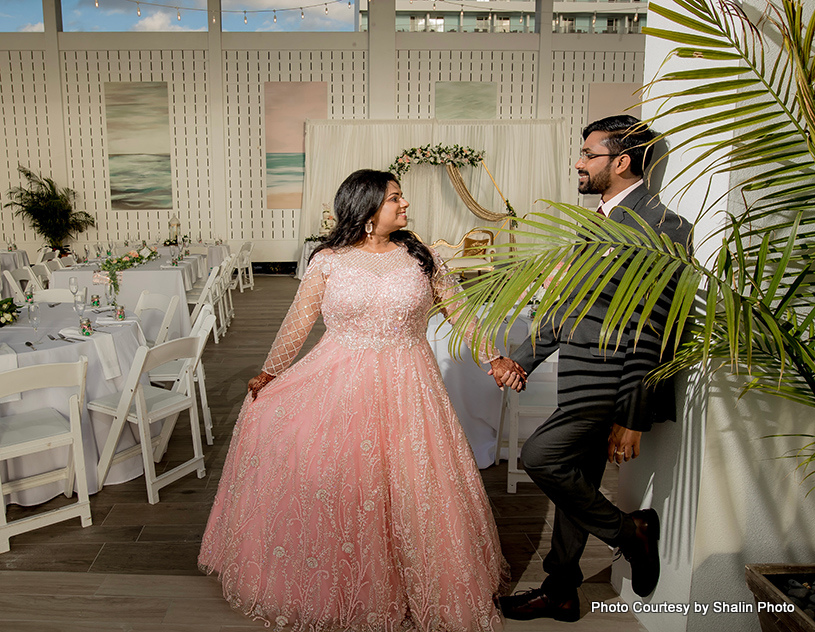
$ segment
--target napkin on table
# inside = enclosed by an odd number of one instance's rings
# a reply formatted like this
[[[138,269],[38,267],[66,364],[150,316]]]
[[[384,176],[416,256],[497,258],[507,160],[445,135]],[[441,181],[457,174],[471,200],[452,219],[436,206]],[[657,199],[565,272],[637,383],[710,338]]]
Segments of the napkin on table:
[[[0,343],[0,373],[18,368],[16,352],[6,343]],[[19,401],[21,397],[20,393],[16,393],[0,399],[0,403],[6,403],[15,401]]]
[[[124,320],[119,320],[111,316],[99,316],[95,322],[100,325],[108,325],[110,326],[121,325],[125,323],[135,323],[137,328],[137,338],[140,345],[144,347],[147,343],[139,319],[134,315],[126,317]]]
[[[68,338],[85,341],[90,339],[95,345],[96,349],[105,378],[109,380],[121,376],[121,372],[117,355],[112,335],[104,332],[95,331],[92,336],[88,337],[83,335],[78,327],[67,327],[62,329],[59,333]]]

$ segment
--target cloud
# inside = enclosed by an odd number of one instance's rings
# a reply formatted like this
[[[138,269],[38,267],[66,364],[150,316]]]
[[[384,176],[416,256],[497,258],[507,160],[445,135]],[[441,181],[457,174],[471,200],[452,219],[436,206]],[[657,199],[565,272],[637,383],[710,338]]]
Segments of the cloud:
[[[42,21],[37,23],[29,24],[22,25],[18,30],[18,32],[44,32],[44,24]]]
[[[155,12],[150,15],[144,16],[132,27],[132,30],[137,31],[207,31],[206,27],[198,28],[191,28],[184,25],[184,15],[182,11],[182,20],[178,21],[176,13]]]

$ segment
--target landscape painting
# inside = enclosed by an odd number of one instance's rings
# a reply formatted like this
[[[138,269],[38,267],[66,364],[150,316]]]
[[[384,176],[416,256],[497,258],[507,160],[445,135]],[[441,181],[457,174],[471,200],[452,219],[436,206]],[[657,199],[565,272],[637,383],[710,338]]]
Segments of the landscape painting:
[[[266,82],[264,86],[266,162],[266,206],[270,209],[300,209],[302,204],[305,158],[305,120],[310,119],[326,119],[328,108],[328,87],[326,82]]]
[[[435,82],[435,119],[497,119],[497,84],[493,82]]]
[[[111,203],[113,210],[173,209],[172,182],[172,168],[170,156],[169,109],[167,82],[109,82],[104,84],[104,91]]]

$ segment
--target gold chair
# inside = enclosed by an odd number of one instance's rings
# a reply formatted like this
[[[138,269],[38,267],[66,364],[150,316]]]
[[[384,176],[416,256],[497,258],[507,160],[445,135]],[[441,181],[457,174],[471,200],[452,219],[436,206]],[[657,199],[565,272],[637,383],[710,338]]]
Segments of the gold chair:
[[[481,228],[468,231],[457,244],[451,244],[443,239],[436,240],[432,245],[442,258],[450,269],[456,271],[460,270],[462,275],[476,275],[493,270],[494,240],[494,235],[492,231]]]

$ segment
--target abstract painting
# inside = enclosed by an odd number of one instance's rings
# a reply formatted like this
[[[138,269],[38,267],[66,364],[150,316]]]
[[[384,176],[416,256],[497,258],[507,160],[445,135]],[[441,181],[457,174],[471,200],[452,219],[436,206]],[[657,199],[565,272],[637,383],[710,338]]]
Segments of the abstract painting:
[[[168,87],[166,82],[109,82],[104,84],[111,203],[113,210],[156,209],[173,209],[172,184],[172,168],[170,156],[169,113]]]
[[[435,119],[497,119],[497,84],[493,82],[435,82]]]
[[[264,86],[266,159],[267,209],[301,209],[305,164],[305,120],[310,119],[327,119],[328,89],[326,82],[266,82]]]

